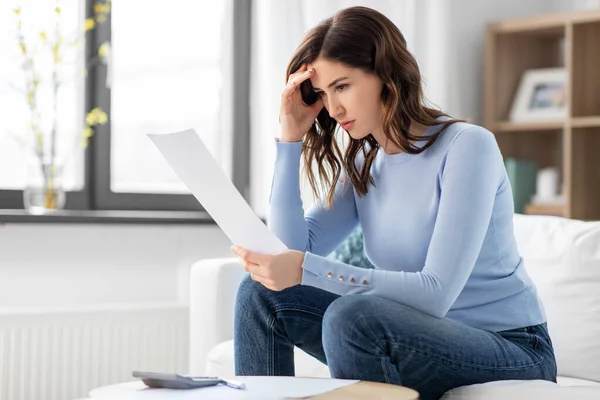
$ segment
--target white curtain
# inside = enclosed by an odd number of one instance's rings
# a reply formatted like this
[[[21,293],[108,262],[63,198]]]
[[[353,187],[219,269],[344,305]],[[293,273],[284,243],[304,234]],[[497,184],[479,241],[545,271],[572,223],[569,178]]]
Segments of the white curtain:
[[[219,134],[217,135],[218,145],[217,144],[218,154],[213,154],[228,177],[232,178],[233,174],[233,153],[232,149],[233,143],[233,123],[232,112],[234,91],[233,84],[233,51],[233,0],[225,0],[225,7],[222,29],[219,33],[223,44],[223,54],[220,61],[220,69],[224,77],[230,77],[230,79],[223,79],[219,99],[220,104],[219,113]]]

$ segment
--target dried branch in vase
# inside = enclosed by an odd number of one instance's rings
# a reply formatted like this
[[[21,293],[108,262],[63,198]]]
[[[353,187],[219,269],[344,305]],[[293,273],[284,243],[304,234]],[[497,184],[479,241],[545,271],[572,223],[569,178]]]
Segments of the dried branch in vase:
[[[93,8],[94,16],[85,20],[81,30],[68,35],[63,34],[62,10],[57,0],[53,13],[53,27],[47,31],[43,30],[34,35],[35,41],[28,41],[24,26],[23,13],[21,7],[14,10],[17,20],[17,42],[21,55],[21,66],[24,76],[25,86],[24,95],[30,115],[27,130],[31,134],[33,153],[39,162],[39,170],[44,181],[43,193],[47,193],[43,202],[43,207],[48,209],[59,208],[56,197],[56,182],[60,180],[60,176],[66,163],[77,149],[84,149],[93,135],[97,125],[105,125],[108,121],[108,116],[100,107],[94,107],[86,114],[84,128],[60,163],[57,159],[57,142],[61,124],[58,118],[58,107],[59,93],[64,85],[86,75],[89,68],[103,64],[110,68],[110,43],[104,43],[99,47],[92,58],[84,63],[84,70],[68,76],[64,73],[65,67],[74,65],[82,60],[78,57],[72,60],[65,59],[65,50],[66,46],[83,48],[88,33],[107,21],[111,8],[111,0],[96,3]],[[47,110],[51,115],[44,115],[51,123],[48,129],[42,123],[42,110],[38,101],[40,87],[43,83],[49,85],[52,99],[52,110]],[[43,82],[42,63],[38,59],[46,55],[50,52],[51,66],[48,82]]]

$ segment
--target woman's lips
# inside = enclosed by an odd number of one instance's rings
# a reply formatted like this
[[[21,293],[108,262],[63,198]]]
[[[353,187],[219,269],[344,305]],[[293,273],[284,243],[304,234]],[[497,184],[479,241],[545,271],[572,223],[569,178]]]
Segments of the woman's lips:
[[[355,120],[352,120],[342,124],[342,128],[345,130],[350,130],[354,124]]]

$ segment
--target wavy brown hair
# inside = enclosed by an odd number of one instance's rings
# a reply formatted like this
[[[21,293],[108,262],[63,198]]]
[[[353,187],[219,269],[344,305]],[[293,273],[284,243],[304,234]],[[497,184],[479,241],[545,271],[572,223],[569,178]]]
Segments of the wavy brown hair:
[[[446,127],[460,120],[451,119],[441,122],[435,118],[448,115],[440,111],[426,106],[421,84],[421,76],[416,60],[408,50],[405,39],[400,31],[386,16],[375,10],[365,7],[351,7],[338,12],[332,17],[322,21],[308,32],[294,53],[287,67],[286,80],[303,65],[312,63],[318,58],[341,63],[379,77],[383,83],[381,98],[383,111],[382,120],[382,130],[387,139],[407,153],[418,154],[431,146]],[[327,208],[332,206],[336,182],[340,179],[342,168],[360,197],[367,195],[369,184],[375,184],[369,171],[380,146],[371,134],[360,140],[351,138],[343,156],[335,137],[337,123],[323,107],[303,141],[304,167],[314,195],[318,198],[320,193],[312,166],[317,164],[321,188],[327,195],[325,204]],[[443,128],[435,134],[425,137],[411,135],[409,128],[413,122],[428,126],[443,123]],[[318,97],[308,79],[300,85],[303,101],[307,104],[314,104]],[[360,151],[364,156],[364,161],[358,171],[355,160]],[[423,147],[414,146],[410,141],[428,141]]]

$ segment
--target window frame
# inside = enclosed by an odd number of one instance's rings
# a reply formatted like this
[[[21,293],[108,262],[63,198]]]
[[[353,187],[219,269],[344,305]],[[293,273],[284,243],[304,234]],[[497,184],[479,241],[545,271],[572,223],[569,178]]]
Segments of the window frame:
[[[89,69],[84,85],[85,113],[96,107],[102,108],[109,116],[109,123],[95,126],[95,133],[90,139],[85,152],[84,185],[82,190],[67,192],[66,210],[88,210],[93,211],[106,210],[157,211],[205,211],[192,194],[117,193],[110,191],[111,139],[110,113],[111,107],[111,90],[105,86],[107,71],[106,65],[98,64]],[[244,198],[249,202],[250,170],[250,111],[249,107],[250,69],[250,30],[252,1],[229,0],[232,4],[231,10],[233,14],[232,34],[233,46],[229,54],[233,58],[232,95],[233,103],[230,112],[232,123],[232,182]],[[109,13],[106,21],[87,32],[85,52],[86,59],[90,59],[102,43],[111,42],[111,14]],[[23,190],[0,190],[0,209],[23,209]],[[95,0],[85,0],[85,19],[93,16]]]

